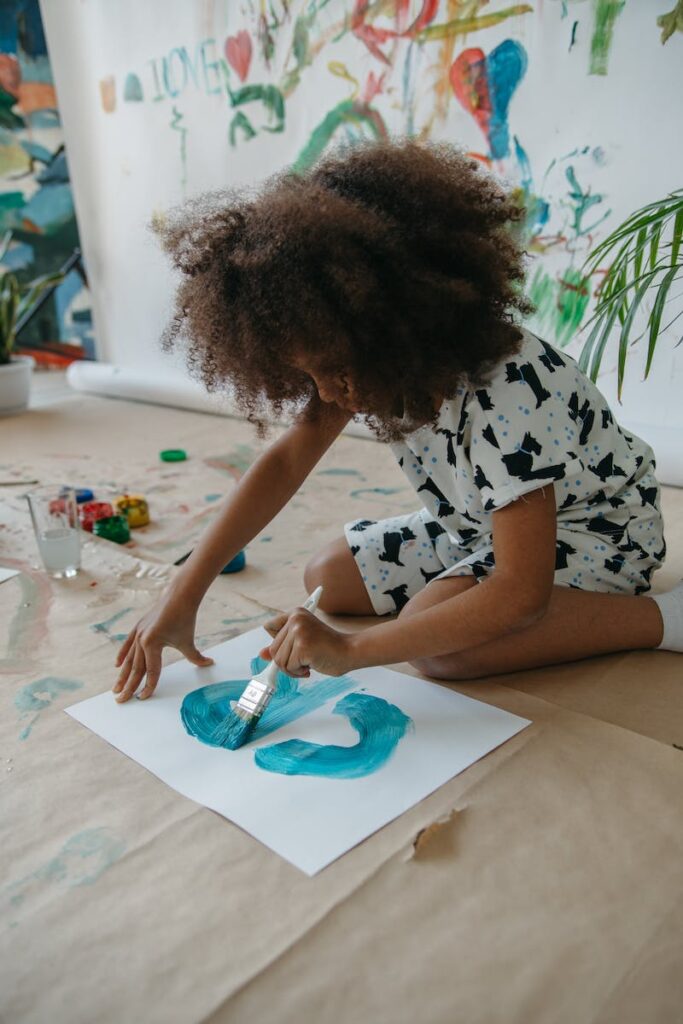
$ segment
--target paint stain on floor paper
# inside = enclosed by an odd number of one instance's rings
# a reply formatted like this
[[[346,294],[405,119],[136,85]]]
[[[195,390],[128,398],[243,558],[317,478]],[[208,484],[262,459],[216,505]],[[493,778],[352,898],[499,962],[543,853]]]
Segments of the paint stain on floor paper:
[[[40,903],[44,897],[46,888],[54,886],[67,889],[95,883],[109,867],[121,857],[127,845],[108,828],[99,827],[83,830],[70,837],[63,845],[57,855],[37,869],[0,890],[0,915],[11,927],[17,924],[17,920],[10,920],[13,916],[29,909],[30,902]]]
[[[37,680],[21,688],[15,697],[15,705],[23,719],[31,715],[31,720],[24,728],[20,734],[20,739],[24,740],[28,738],[34,725],[43,711],[52,705],[63,693],[72,692],[83,687],[83,683],[76,680],[48,676]]]

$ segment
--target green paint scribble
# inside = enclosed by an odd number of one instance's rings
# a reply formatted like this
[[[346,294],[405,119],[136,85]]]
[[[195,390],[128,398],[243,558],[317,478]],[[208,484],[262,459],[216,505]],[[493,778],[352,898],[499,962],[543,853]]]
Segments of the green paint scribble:
[[[374,139],[386,138],[388,134],[385,124],[379,113],[366,104],[355,100],[345,100],[330,110],[313,131],[308,141],[293,164],[293,172],[302,173],[315,163],[327,147],[338,130],[347,126],[354,126],[368,131]]]
[[[563,347],[567,345],[580,325],[590,298],[590,281],[582,277],[579,270],[569,267],[557,279],[553,278],[541,267],[537,267],[528,289],[529,297],[536,308],[536,317],[544,324],[551,327],[556,343]]]
[[[93,884],[121,857],[127,845],[108,828],[100,827],[82,831],[69,838],[64,844],[57,855],[35,871],[4,887],[0,892],[0,907],[4,904],[2,916],[7,920],[12,912],[27,904],[31,897],[38,898],[42,889],[47,885],[56,885],[67,889]],[[10,926],[16,922],[8,921]]]
[[[184,189],[187,183],[187,138],[188,130],[182,123],[184,116],[175,105],[172,109],[173,118],[170,125],[171,129],[179,132],[180,136],[180,153],[182,173],[181,176],[181,187]]]
[[[573,207],[573,219],[570,225],[577,238],[592,233],[598,225],[602,223],[611,213],[609,209],[597,220],[588,227],[584,225],[583,220],[589,209],[603,201],[603,195],[597,194],[591,195],[590,188],[585,192],[579,184],[574,168],[571,166],[566,169],[565,175],[570,185],[569,200],[569,205]]]
[[[275,85],[267,85],[258,84],[245,86],[235,91],[227,89],[231,104],[234,108],[259,102],[265,109],[268,122],[260,126],[261,130],[273,133],[280,133],[284,131],[285,121],[285,107],[284,98],[280,90]],[[235,146],[237,130],[241,131],[246,139],[254,138],[256,131],[247,115],[239,109],[232,120],[229,130],[230,145]]]
[[[625,0],[593,0],[594,12],[594,23],[591,41],[589,73],[596,75],[606,75],[608,68],[608,59],[613,37],[614,26],[625,5]]]
[[[19,738],[23,740],[27,739],[41,712],[52,704],[62,693],[75,691],[82,688],[84,684],[79,681],[49,676],[35,681],[21,688],[15,697],[14,703],[23,720],[29,715],[33,715],[32,719],[22,731]]]
[[[661,30],[661,41],[664,45],[671,37],[675,31],[683,32],[683,0],[677,0],[675,7],[669,12],[662,15],[657,18],[657,25]]]

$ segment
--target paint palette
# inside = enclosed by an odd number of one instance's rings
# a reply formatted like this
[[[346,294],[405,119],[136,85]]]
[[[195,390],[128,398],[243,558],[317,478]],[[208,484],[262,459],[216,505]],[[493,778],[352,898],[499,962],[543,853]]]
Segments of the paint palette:
[[[527,726],[528,721],[438,685],[382,668],[365,669],[344,677],[329,678],[313,673],[309,681],[280,676],[277,692],[248,744],[234,751],[210,745],[210,735],[261,663],[251,658],[270,638],[259,628],[211,649],[215,664],[201,670],[182,660],[164,670],[154,699],[117,705],[109,691],[68,708],[69,714],[185,796],[222,814],[311,876]]]

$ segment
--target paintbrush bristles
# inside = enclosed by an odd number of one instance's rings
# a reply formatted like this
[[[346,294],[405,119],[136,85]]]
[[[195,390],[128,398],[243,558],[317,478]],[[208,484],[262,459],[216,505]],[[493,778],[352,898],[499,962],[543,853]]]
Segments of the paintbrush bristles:
[[[260,716],[246,714],[236,706],[216,728],[210,738],[213,744],[232,750],[238,749],[248,741]]]

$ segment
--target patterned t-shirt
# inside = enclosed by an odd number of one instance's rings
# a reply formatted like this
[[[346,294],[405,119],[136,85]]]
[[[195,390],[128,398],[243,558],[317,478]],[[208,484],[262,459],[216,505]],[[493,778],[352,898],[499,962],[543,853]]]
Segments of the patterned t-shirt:
[[[652,475],[654,460],[652,449],[641,439],[622,430],[616,422],[605,399],[572,359],[525,330],[521,350],[494,369],[487,387],[459,389],[455,397],[442,404],[437,423],[420,428],[391,446],[402,468],[428,511],[462,547],[471,550],[492,530],[492,513],[541,486],[554,484],[559,527],[602,532],[618,543],[632,518],[632,509],[657,508],[658,489]]]

